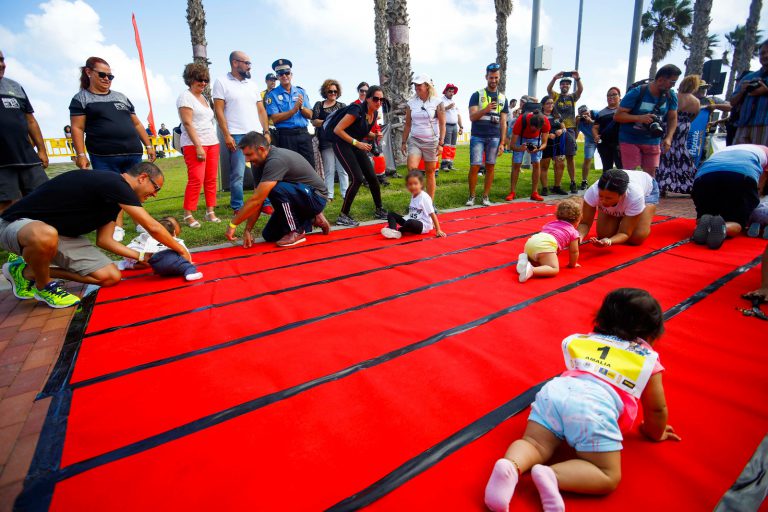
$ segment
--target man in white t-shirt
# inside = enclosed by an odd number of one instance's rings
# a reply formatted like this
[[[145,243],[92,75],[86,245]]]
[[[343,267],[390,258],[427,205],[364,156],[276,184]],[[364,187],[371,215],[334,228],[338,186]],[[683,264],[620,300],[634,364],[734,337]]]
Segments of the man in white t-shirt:
[[[250,131],[257,131],[257,118],[261,125],[262,132],[269,138],[269,127],[267,115],[263,105],[258,85],[251,80],[251,61],[245,53],[240,51],[233,51],[229,57],[231,70],[225,77],[217,79],[213,87],[212,93],[216,118],[224,138],[224,146],[221,150],[223,154],[229,153],[230,163],[230,206],[236,213],[243,207],[243,177],[245,169],[245,159],[238,145],[243,136]],[[264,212],[269,214],[271,209],[265,207]]]
[[[605,172],[602,177],[585,192],[582,216],[582,220],[578,228],[582,241],[587,236],[594,220],[596,211],[598,212],[597,219],[596,236],[588,240],[598,247],[608,247],[615,244],[639,245],[650,235],[650,227],[659,199],[659,188],[655,179],[643,171],[611,169]]]
[[[440,169],[445,171],[454,170],[453,164],[455,156],[458,135],[463,134],[463,123],[457,107],[453,98],[459,89],[454,84],[448,83],[443,92],[442,102],[445,109],[445,115],[446,129]]]

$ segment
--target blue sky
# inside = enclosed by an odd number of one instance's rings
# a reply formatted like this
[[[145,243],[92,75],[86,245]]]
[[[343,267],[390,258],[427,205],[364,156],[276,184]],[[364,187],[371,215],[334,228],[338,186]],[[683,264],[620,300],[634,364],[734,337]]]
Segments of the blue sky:
[[[28,92],[46,137],[59,137],[68,121],[68,104],[77,89],[77,68],[91,54],[108,59],[116,76],[113,88],[129,95],[143,121],[148,112],[131,23],[131,12],[137,15],[147,65],[156,123],[179,124],[174,101],[184,86],[180,76],[184,65],[192,59],[185,1],[52,0],[45,2],[4,2],[0,25],[0,44],[8,65],[6,76],[18,80]],[[344,90],[342,101],[354,100],[354,88],[360,80],[376,83],[372,0],[229,0],[206,0],[208,52],[214,78],[228,71],[227,56],[232,49],[244,50],[252,57],[254,77],[261,81],[273,60],[282,57],[294,62],[294,83],[306,88],[312,102],[319,100],[318,87],[325,78],[338,78]],[[484,67],[495,59],[495,14],[492,0],[458,0],[435,3],[424,0],[411,0],[409,5],[412,70],[430,75],[440,91],[448,81],[459,86],[458,100],[465,113],[470,93],[484,85]],[[586,89],[581,101],[596,109],[604,106],[605,91],[612,85],[625,89],[633,0],[585,0],[580,70]],[[543,95],[552,73],[574,67],[578,2],[574,0],[543,0],[541,42],[553,48],[553,70],[539,73],[537,94]],[[531,0],[517,0],[508,27],[510,44],[507,95],[515,98],[527,92]],[[721,34],[746,21],[750,0],[714,0],[711,33]],[[650,62],[650,45],[641,45],[637,74],[638,79],[646,75]],[[677,47],[665,61],[684,67],[685,52]],[[768,28],[768,3],[764,4],[760,26]]]

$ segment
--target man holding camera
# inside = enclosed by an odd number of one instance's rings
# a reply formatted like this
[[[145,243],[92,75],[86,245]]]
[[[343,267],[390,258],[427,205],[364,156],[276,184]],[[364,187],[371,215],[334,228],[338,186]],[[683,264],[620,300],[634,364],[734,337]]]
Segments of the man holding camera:
[[[640,167],[654,178],[659,163],[661,152],[670,150],[677,123],[678,98],[673,88],[682,71],[676,66],[669,63],[658,70],[653,81],[630,90],[622,100],[613,120],[621,124],[619,132],[620,151],[624,168],[632,170]],[[666,134],[661,124],[666,117]]]
[[[751,144],[768,145],[768,90],[768,39],[761,44],[759,51],[759,57],[761,69],[744,75],[737,85],[734,93],[730,100],[732,107],[739,110],[738,119],[736,123],[737,129],[734,139],[734,144]]]
[[[531,199],[537,201],[543,201],[542,197],[538,192],[538,187],[540,175],[540,162],[542,158],[542,150],[546,148],[551,128],[549,121],[546,116],[538,111],[523,113],[518,117],[513,126],[512,131],[513,168],[512,168],[510,193],[505,199],[510,202],[516,198],[516,187],[524,155],[529,154],[532,167],[532,188]],[[537,104],[539,102],[534,98],[528,98],[529,103]]]

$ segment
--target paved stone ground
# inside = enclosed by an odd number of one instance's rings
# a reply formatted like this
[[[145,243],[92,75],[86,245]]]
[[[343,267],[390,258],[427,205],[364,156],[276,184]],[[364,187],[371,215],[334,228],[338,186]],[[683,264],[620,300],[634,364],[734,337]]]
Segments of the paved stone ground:
[[[51,309],[34,300],[20,301],[13,296],[4,279],[0,279],[0,512],[11,512],[14,499],[20,492],[31,462],[51,399],[35,401],[36,395],[42,390],[61,348],[70,322],[75,310],[71,308],[58,310]],[[692,202],[688,196],[671,195],[661,200],[658,210],[658,214],[689,218],[696,218]],[[70,291],[82,295],[82,287]]]

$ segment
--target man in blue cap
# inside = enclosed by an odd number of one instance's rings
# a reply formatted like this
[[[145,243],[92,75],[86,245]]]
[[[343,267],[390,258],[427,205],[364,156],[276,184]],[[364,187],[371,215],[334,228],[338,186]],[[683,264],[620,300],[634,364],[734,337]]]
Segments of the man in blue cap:
[[[265,97],[266,110],[270,120],[274,123],[278,137],[276,143],[278,147],[289,149],[299,153],[314,167],[314,155],[311,138],[307,130],[308,121],[312,116],[312,110],[308,106],[310,101],[304,89],[291,83],[292,77],[292,63],[287,59],[278,59],[271,65],[277,75],[280,85],[268,92]]]
[[[270,72],[271,73],[266,74],[265,79],[266,89],[261,92],[261,97],[264,102],[266,95],[276,87],[277,77],[274,73]],[[270,134],[272,142],[276,143],[277,139],[277,132],[273,122],[270,118],[269,122],[269,126]]]

